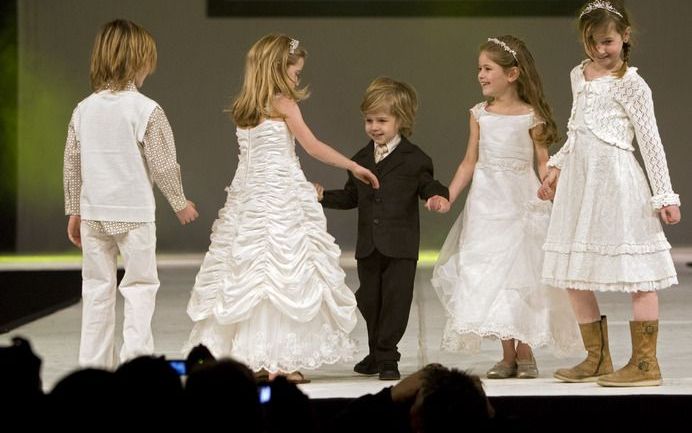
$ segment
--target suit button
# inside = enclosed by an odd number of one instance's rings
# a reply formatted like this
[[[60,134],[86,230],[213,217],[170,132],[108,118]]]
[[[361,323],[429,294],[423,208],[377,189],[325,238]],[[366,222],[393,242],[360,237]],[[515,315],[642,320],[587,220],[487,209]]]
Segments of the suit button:
[[[374,224],[379,224],[379,219],[377,218],[376,217],[373,221]]]
[[[376,199],[375,197],[375,202],[377,203],[381,203],[382,201],[383,200],[379,197],[377,197]]]

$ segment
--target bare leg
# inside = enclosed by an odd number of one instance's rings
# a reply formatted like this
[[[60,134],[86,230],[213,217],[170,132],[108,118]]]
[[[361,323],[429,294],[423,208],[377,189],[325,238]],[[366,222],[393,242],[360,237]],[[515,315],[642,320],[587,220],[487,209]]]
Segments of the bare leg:
[[[519,340],[516,349],[516,355],[517,359],[526,360],[527,360],[531,359],[533,355],[531,347],[527,344],[520,341]]]
[[[503,357],[502,361],[504,365],[510,366],[514,365],[517,355],[515,347],[515,339],[509,339],[507,340],[501,340],[502,347],[503,351]]]
[[[601,317],[599,308],[595,294],[591,291],[571,289],[567,289],[570,301],[578,323],[583,324],[595,322],[599,321]]]
[[[516,377],[517,371],[516,357],[515,340],[513,339],[509,339],[501,341],[503,352],[503,359],[495,364],[491,369],[487,371],[486,376],[491,379],[503,379],[512,377]]]
[[[636,321],[654,321],[659,319],[659,305],[657,292],[653,291],[649,292],[636,292],[632,294],[633,320]]]

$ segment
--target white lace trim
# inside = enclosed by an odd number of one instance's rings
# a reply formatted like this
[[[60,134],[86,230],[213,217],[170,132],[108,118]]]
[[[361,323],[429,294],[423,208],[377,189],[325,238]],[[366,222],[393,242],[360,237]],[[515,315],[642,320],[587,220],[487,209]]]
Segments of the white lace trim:
[[[345,333],[335,329],[325,323],[319,333],[299,333],[290,332],[283,335],[281,339],[271,339],[263,332],[259,331],[248,341],[242,341],[237,337],[232,337],[223,332],[210,332],[203,324],[201,328],[195,328],[190,338],[183,348],[183,353],[187,354],[196,344],[204,344],[216,358],[229,357],[242,361],[253,371],[264,369],[272,373],[282,372],[286,373],[301,370],[313,370],[325,365],[333,364],[344,361],[351,361],[356,351],[356,343]]]
[[[592,253],[604,255],[621,255],[626,254],[631,255],[652,253],[671,249],[671,246],[666,239],[654,241],[644,244],[632,244],[608,245],[588,243],[575,241],[569,244],[553,242],[546,242],[543,247],[543,251],[551,251],[564,254],[568,254],[572,252],[577,252]]]
[[[445,327],[441,344],[441,349],[451,352],[460,352],[472,354],[480,351],[481,339],[486,338],[502,340],[517,339],[527,344],[533,349],[547,346],[551,347],[553,354],[558,357],[571,356],[581,352],[581,342],[575,339],[570,335],[566,335],[562,338],[556,337],[547,332],[537,335],[529,335],[517,329],[498,326],[485,325],[481,327],[463,326],[455,327],[448,321]]]
[[[616,283],[605,283],[589,282],[569,280],[564,280],[544,278],[542,282],[558,288],[605,292],[622,292],[631,293],[645,291],[655,291],[667,288],[678,283],[677,277],[673,276],[656,281],[649,281],[629,283],[620,282]]]
[[[663,194],[657,195],[652,197],[651,202],[654,208],[654,209],[658,210],[664,207],[673,205],[680,206],[681,203],[678,194]]]
[[[560,169],[562,169],[566,155],[570,153],[573,145],[573,137],[568,131],[568,136],[567,140],[563,146],[561,147],[559,151],[550,157],[547,163],[547,167],[554,167]]]

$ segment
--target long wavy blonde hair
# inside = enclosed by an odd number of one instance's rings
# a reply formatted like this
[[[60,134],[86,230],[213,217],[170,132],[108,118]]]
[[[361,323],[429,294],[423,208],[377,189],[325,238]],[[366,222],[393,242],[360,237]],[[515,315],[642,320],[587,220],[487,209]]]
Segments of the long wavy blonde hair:
[[[484,52],[496,63],[506,70],[512,67],[518,67],[519,75],[516,81],[518,95],[522,101],[530,105],[533,109],[535,114],[546,123],[540,133],[534,137],[541,145],[547,146],[559,140],[558,130],[552,114],[552,110],[545,99],[541,80],[536,67],[535,62],[530,52],[522,40],[510,35],[495,37],[516,52],[516,58],[502,46],[492,41],[487,41],[480,46],[480,52]]]
[[[90,69],[91,88],[96,91],[106,89],[117,91],[125,88],[129,82],[133,82],[138,74],[146,70],[149,74],[155,70],[157,61],[157,53],[156,44],[151,34],[140,26],[130,21],[122,19],[117,19],[104,25],[96,36],[92,51]]]
[[[230,110],[233,119],[238,127],[244,128],[257,126],[263,118],[284,118],[283,114],[275,111],[272,102],[275,96],[282,95],[297,101],[307,98],[308,94],[307,88],[294,88],[294,84],[288,74],[288,67],[307,57],[307,51],[299,45],[291,51],[291,43],[294,39],[282,34],[269,34],[257,41],[250,49],[246,57],[245,73],[242,88],[233,103]]]

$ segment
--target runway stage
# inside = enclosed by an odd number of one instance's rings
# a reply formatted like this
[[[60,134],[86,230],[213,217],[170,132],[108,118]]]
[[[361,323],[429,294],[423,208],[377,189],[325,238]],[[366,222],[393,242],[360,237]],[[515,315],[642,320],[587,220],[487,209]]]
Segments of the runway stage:
[[[692,259],[692,249],[674,249],[680,285],[660,292],[661,319],[658,351],[664,382],[661,387],[629,388],[605,388],[592,384],[565,384],[552,379],[552,372],[557,368],[572,365],[579,361],[579,357],[558,359],[542,348],[535,351],[541,377],[531,380],[512,379],[483,381],[487,394],[492,397],[533,396],[589,396],[664,395],[692,396],[692,267],[686,266]],[[465,370],[481,375],[502,356],[499,341],[484,340],[480,354],[466,355],[440,351],[440,340],[445,318],[443,309],[430,283],[431,264],[419,263],[414,300],[407,330],[399,349],[402,354],[400,368],[403,375],[411,373],[427,363],[435,362]],[[180,348],[187,337],[192,325],[185,312],[190,290],[201,261],[202,255],[162,255],[158,263],[161,283],[153,325],[157,353],[170,358],[183,357]],[[60,378],[77,368],[81,305],[77,303],[0,335],[0,345],[8,344],[12,336],[19,335],[30,339],[35,352],[43,359],[42,374],[44,389],[49,392]],[[365,393],[375,392],[393,383],[380,381],[375,377],[364,377],[352,372],[352,365],[366,353],[367,341],[364,322],[361,316],[353,334],[359,349],[354,361],[325,366],[317,370],[304,372],[313,382],[299,386],[307,395],[315,399],[356,397]],[[608,314],[611,351],[616,368],[625,364],[630,354],[628,321],[631,317],[630,304],[627,294],[598,294],[603,314]],[[0,271],[19,270],[34,271],[50,269],[79,271],[79,260],[54,260],[48,263],[5,262],[0,264]],[[352,254],[345,252],[342,264],[346,270],[348,286],[355,290],[359,285]],[[118,334],[122,325],[122,298],[118,304]]]

